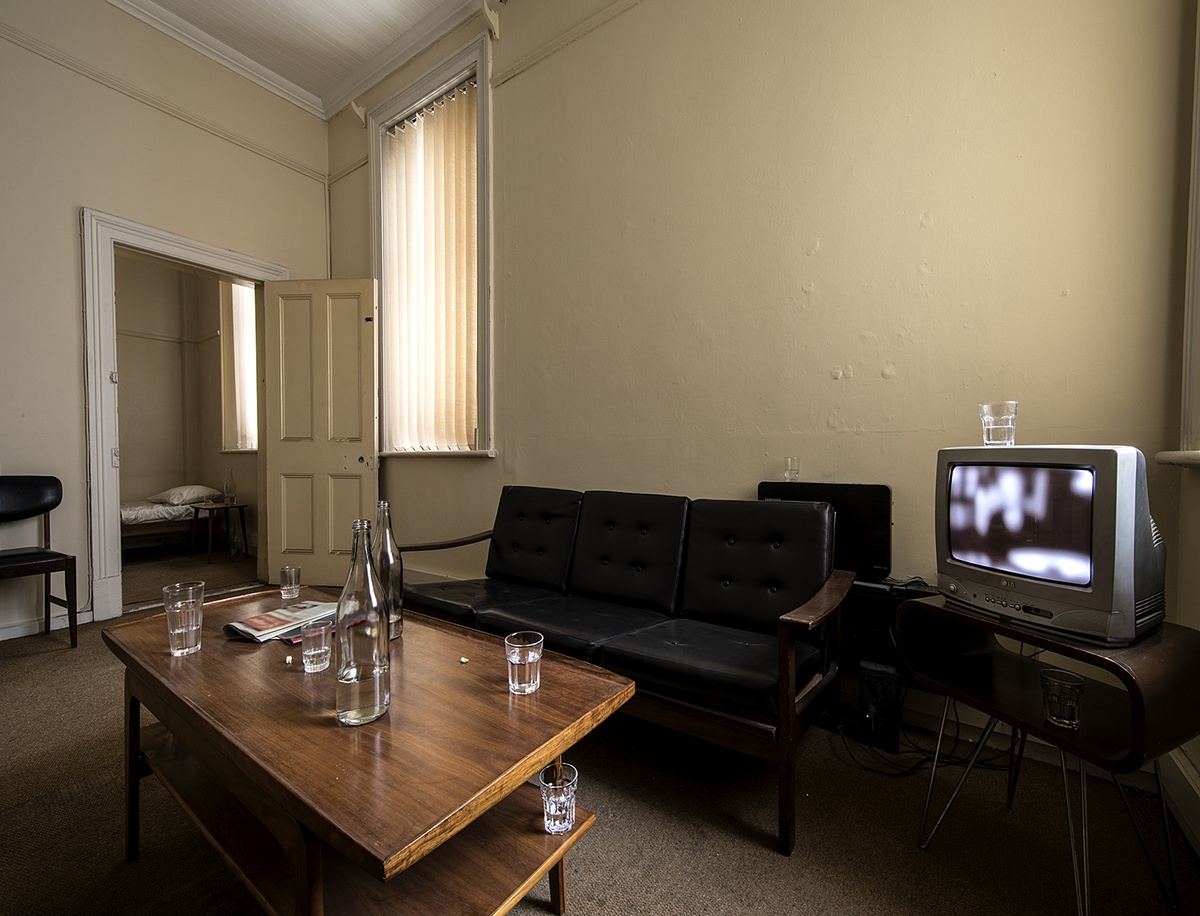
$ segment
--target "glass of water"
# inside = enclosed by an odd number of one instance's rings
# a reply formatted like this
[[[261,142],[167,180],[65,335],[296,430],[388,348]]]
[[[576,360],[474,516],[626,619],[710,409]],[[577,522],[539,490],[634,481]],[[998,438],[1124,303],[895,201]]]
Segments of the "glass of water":
[[[201,647],[201,631],[205,583],[201,581],[192,581],[172,584],[163,588],[163,596],[171,656],[186,656],[199,651]]]
[[[540,660],[542,655],[544,642],[542,634],[532,631],[520,631],[505,637],[505,648],[508,665],[508,679],[510,693],[518,695],[530,694],[538,690],[540,685]]]
[[[306,622],[301,629],[303,666],[306,673],[317,673],[328,668],[331,655],[331,642],[332,624],[327,621],[317,621]]]
[[[1013,400],[984,403],[979,404],[985,446],[1011,446],[1015,444],[1015,425],[1018,402]]]

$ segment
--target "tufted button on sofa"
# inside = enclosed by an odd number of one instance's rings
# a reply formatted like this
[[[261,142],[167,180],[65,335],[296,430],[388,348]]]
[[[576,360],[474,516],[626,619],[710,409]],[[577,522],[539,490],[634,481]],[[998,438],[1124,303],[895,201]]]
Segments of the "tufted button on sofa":
[[[491,540],[483,579],[405,585],[404,608],[500,634],[531,628],[543,634],[547,648],[589,661],[634,679],[637,693],[622,711],[777,763],[779,802],[779,849],[789,855],[795,842],[795,765],[797,740],[836,678],[838,610],[853,581],[853,573],[833,569],[835,511],[825,502],[695,499],[670,495],[510,486],[503,488],[493,530],[454,541],[401,547],[402,551],[438,549]],[[527,523],[537,518],[536,533]]]

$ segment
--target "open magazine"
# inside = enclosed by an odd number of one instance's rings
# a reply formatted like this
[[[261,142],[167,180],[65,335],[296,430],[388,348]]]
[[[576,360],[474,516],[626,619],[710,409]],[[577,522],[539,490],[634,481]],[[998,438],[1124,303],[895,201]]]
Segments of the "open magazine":
[[[249,639],[261,643],[276,637],[290,642],[298,639],[302,625],[317,619],[334,621],[336,617],[337,602],[304,601],[251,617],[244,620],[227,623],[223,629],[225,636],[235,639]]]

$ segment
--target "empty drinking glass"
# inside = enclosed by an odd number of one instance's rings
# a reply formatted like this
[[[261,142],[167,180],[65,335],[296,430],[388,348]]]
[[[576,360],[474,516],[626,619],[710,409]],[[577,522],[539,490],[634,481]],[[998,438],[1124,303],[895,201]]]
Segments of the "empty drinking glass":
[[[555,835],[567,833],[572,829],[575,819],[575,799],[578,780],[578,771],[573,765],[563,763],[550,765],[544,768],[538,778],[543,799],[545,831]]]
[[[280,570],[280,591],[282,600],[294,600],[299,596],[301,567],[292,566],[283,566]]]

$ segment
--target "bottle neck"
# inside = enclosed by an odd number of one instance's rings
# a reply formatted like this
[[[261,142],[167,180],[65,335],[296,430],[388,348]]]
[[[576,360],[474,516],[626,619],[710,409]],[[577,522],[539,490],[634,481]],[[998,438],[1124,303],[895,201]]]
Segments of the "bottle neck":
[[[357,519],[352,524],[352,535],[351,568],[353,569],[361,552],[365,560],[369,561],[371,540],[371,525],[368,519]]]

